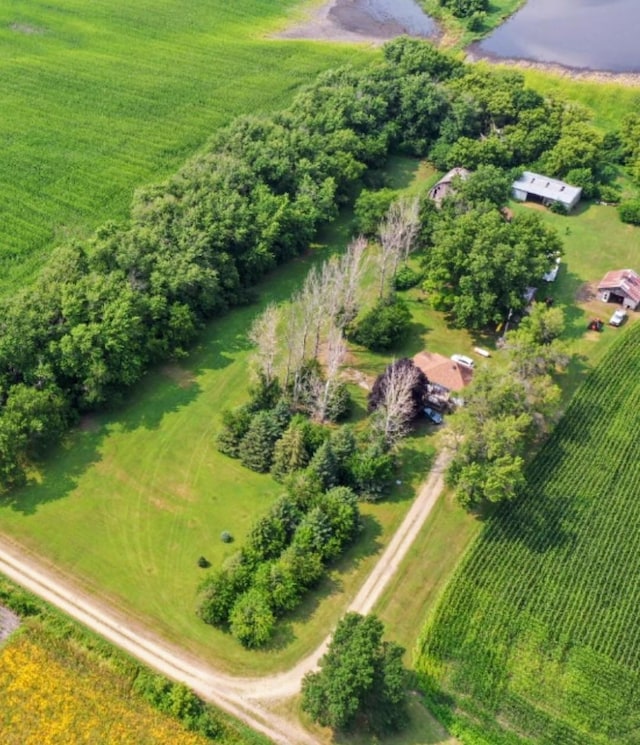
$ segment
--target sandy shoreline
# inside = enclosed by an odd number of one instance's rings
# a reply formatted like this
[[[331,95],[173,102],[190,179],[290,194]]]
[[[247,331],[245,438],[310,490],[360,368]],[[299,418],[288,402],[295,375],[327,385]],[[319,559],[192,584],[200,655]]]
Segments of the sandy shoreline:
[[[356,43],[365,43],[380,45],[400,35],[411,34],[411,30],[401,23],[390,18],[382,20],[373,16],[368,10],[367,0],[328,0],[315,8],[311,8],[307,20],[295,24],[274,35],[274,38]],[[440,34],[437,27],[433,35],[420,37],[436,40]]]
[[[574,68],[555,63],[540,62],[521,58],[504,58],[479,52],[475,45],[472,45],[466,49],[466,62],[484,62],[496,66],[501,66],[522,69],[532,69],[579,81],[605,83],[613,83],[627,87],[640,87],[640,73],[630,72],[626,73],[594,70],[587,68]]]
[[[410,33],[406,27],[390,18],[382,21],[369,13],[367,0],[328,0],[309,10],[307,19],[295,23],[277,34],[273,38],[323,41],[380,45],[400,35]],[[587,69],[577,69],[554,63],[547,63],[524,59],[503,58],[485,54],[478,50],[476,43],[465,49],[467,62],[483,61],[492,65],[510,67],[521,69],[533,69],[580,81],[618,84],[628,87],[640,87],[640,73],[620,73]],[[436,33],[428,38],[437,45],[443,37],[442,29],[437,27]]]

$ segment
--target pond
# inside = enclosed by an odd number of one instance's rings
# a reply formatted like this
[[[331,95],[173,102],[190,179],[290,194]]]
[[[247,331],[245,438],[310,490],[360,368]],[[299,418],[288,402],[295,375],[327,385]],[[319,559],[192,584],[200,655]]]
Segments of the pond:
[[[439,29],[435,21],[425,13],[415,0],[327,0],[307,22],[289,29],[278,35],[285,38],[303,38],[350,41],[363,41],[367,40],[382,42],[404,34],[425,38],[435,37],[438,33]]]
[[[638,39],[640,28],[640,0],[529,0],[524,7],[486,39],[471,49],[472,54],[493,57],[531,60],[538,62],[559,64],[567,67],[616,72],[640,72],[640,46]]]
[[[331,9],[329,15],[342,26],[352,31],[358,31],[360,27],[368,33],[377,32],[381,37],[391,38],[400,34],[427,37],[433,36],[438,30],[435,21],[425,14],[421,7],[413,0],[338,0]]]

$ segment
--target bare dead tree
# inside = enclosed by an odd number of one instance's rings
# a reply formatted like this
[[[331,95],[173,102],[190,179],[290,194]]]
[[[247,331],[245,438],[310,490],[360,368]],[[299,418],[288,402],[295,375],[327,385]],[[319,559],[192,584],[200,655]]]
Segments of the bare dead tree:
[[[307,341],[309,329],[308,320],[300,309],[300,304],[296,295],[287,309],[284,332],[284,341],[286,346],[285,367],[285,384],[291,387],[293,403],[298,403],[301,392],[301,371],[307,355]]]
[[[380,276],[379,287],[379,296],[383,297],[387,279],[395,277],[399,264],[406,260],[415,246],[415,241],[419,228],[419,207],[418,198],[410,199],[401,199],[392,203],[379,228],[379,234],[381,249],[379,257]]]
[[[426,379],[423,373],[408,359],[402,359],[391,363],[383,375],[379,377],[370,395],[370,408],[374,408],[375,412],[373,419],[374,425],[382,435],[389,446],[393,445],[408,433],[411,423],[418,413],[420,408],[426,386]]]
[[[326,422],[332,389],[336,381],[341,366],[346,356],[347,348],[343,335],[342,329],[332,324],[327,337],[326,354],[325,377],[324,383],[319,391],[319,395],[316,399],[317,403],[315,407],[315,417],[321,422]]]
[[[332,300],[337,311],[334,316],[334,322],[343,328],[357,316],[359,305],[363,274],[366,268],[366,255],[367,241],[363,236],[359,236],[350,242],[345,253],[339,261],[339,270],[335,296]]]
[[[275,304],[271,303],[265,309],[254,321],[249,332],[248,337],[256,348],[254,359],[266,382],[270,383],[275,375],[275,365],[279,349],[278,332],[278,326],[280,319],[280,312]]]
[[[305,317],[308,331],[304,341],[306,354],[306,346],[309,341],[312,346],[312,356],[316,357],[318,352],[322,327],[325,321],[324,281],[322,268],[319,272],[315,266],[310,269],[306,277],[301,290],[295,301],[298,306],[298,312]]]

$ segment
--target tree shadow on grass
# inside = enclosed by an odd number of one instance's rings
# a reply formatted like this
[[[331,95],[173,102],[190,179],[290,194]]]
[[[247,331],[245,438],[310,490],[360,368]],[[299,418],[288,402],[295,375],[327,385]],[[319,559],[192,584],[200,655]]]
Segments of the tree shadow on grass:
[[[47,466],[43,477],[31,476],[25,485],[12,490],[0,498],[0,504],[10,506],[12,510],[27,515],[35,514],[41,504],[63,498],[69,494],[77,485],[79,479],[86,470],[101,459],[100,446],[106,434],[106,427],[93,423],[91,430],[77,432],[69,436],[64,443],[51,449],[47,454]]]

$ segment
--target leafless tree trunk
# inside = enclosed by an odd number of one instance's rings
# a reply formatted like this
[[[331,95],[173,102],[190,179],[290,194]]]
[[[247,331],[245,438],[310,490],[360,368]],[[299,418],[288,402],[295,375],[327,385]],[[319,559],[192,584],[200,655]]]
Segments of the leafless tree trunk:
[[[366,268],[365,252],[367,245],[367,241],[362,235],[351,241],[346,252],[341,258],[339,264],[338,284],[334,304],[335,311],[334,322],[343,328],[357,316],[363,275]]]
[[[387,279],[395,277],[399,264],[406,260],[415,246],[415,241],[419,228],[419,207],[418,198],[410,200],[403,199],[393,202],[381,224],[379,230],[381,249],[379,261],[380,271],[379,296],[382,297],[386,288]]]
[[[263,313],[254,320],[248,335],[249,339],[256,347],[255,358],[259,370],[264,376],[265,380],[268,384],[273,380],[275,373],[275,364],[279,346],[277,329],[280,319],[280,312],[276,305],[272,303],[266,307]]]
[[[390,366],[386,377],[382,400],[376,409],[373,420],[375,425],[381,433],[389,446],[393,446],[396,442],[407,434],[415,414],[415,404],[412,391],[419,380],[419,371],[414,365],[399,365],[394,362]]]
[[[287,386],[291,385],[292,391],[292,398],[295,405],[300,399],[301,369],[307,356],[307,341],[309,330],[308,320],[301,308],[298,295],[292,300],[287,313],[284,338],[286,345],[285,382]]]

